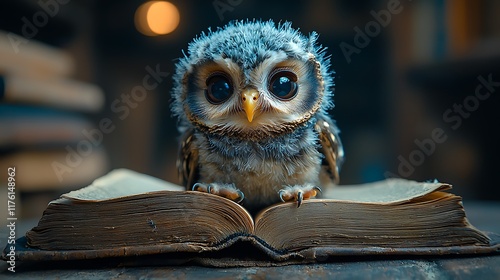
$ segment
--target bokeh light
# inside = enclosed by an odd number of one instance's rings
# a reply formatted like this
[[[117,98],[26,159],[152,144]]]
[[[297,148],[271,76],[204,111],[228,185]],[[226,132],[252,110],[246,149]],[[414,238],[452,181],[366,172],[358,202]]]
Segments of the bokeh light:
[[[136,10],[135,17],[135,24],[138,31],[147,36],[155,36],[168,34],[174,31],[180,23],[180,16],[179,11],[175,5],[169,2],[163,1],[150,1],[143,4]]]

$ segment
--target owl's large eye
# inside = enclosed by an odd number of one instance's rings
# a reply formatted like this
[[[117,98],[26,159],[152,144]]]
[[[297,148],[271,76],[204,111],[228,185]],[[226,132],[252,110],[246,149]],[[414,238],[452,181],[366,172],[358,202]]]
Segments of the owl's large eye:
[[[220,104],[227,100],[231,96],[233,92],[233,88],[229,78],[226,74],[222,73],[214,73],[208,77],[206,82],[207,88],[205,92],[205,97],[206,95],[207,100],[213,104]]]
[[[296,96],[298,88],[297,81],[297,76],[292,72],[290,70],[278,68],[271,73],[268,87],[270,92],[277,97],[282,100],[291,100]]]

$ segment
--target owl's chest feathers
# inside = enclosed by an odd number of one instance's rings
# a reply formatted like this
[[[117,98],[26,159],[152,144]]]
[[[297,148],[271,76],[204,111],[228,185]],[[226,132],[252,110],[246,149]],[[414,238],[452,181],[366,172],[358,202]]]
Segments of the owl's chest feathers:
[[[275,195],[276,191],[287,185],[291,185],[308,183],[317,184],[320,167],[321,156],[317,149],[318,145],[318,137],[312,126],[306,126],[289,133],[278,137],[257,142],[215,135],[203,134],[197,136],[197,145],[199,149],[200,181],[209,182],[233,183],[248,196],[253,194],[266,196],[268,192]]]

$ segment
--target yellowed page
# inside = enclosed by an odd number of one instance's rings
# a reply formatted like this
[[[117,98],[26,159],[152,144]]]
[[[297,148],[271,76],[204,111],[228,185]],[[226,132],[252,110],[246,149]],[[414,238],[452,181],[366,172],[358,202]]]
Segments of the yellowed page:
[[[399,204],[407,202],[413,199],[419,198],[435,191],[439,191],[451,189],[451,185],[437,182],[419,182],[402,179],[392,178],[377,182],[358,185],[348,185],[340,186],[326,190],[321,198],[328,199],[340,200],[349,202],[362,203],[389,204]]]
[[[73,200],[90,201],[102,201],[122,197],[159,191],[184,191],[185,188],[148,175],[143,174],[127,169],[116,169],[106,175],[95,180],[92,184],[87,187],[61,195],[63,196],[61,197]]]

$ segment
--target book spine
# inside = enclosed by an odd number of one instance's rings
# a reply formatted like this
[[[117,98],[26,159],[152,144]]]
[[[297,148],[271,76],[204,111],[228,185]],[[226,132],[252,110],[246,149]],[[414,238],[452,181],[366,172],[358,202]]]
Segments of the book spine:
[[[16,166],[17,169],[22,170],[24,176],[20,175],[16,177],[17,187],[21,191],[60,190],[73,188],[90,184],[93,178],[103,175],[108,169],[108,160],[104,150],[96,147],[84,155],[78,154],[78,147],[67,147],[67,150],[24,151],[19,152],[5,156],[0,159],[0,169],[5,170],[11,166]]]
[[[0,99],[9,102],[30,103],[58,107],[66,109],[72,109],[93,112],[99,111],[104,106],[104,94],[100,88],[94,85],[70,80],[42,80],[26,78],[13,75],[2,77],[3,83],[3,90]]]
[[[481,33],[481,23],[483,23],[482,14],[482,1],[454,0],[456,1],[447,1],[446,6],[446,30],[449,35],[448,38],[448,52],[455,56],[464,54],[472,50],[474,46],[479,40],[479,36]]]
[[[68,144],[73,144],[81,140],[84,135],[89,135],[93,128],[92,124],[84,118],[74,114],[58,114],[58,116],[51,116],[51,110],[35,110],[36,108],[31,108],[33,112],[22,114],[17,114],[4,105],[0,105],[0,137],[0,150],[16,147],[42,148],[49,147],[62,147]]]
[[[75,68],[73,59],[67,52],[32,40],[28,40],[13,33],[8,33],[0,30],[0,71],[4,72],[20,74],[24,76],[53,77],[69,76],[73,73]],[[18,42],[23,42],[22,44]]]

